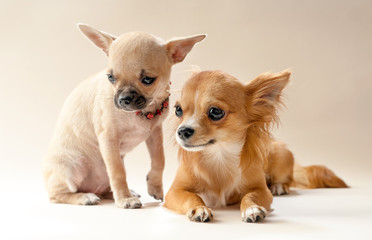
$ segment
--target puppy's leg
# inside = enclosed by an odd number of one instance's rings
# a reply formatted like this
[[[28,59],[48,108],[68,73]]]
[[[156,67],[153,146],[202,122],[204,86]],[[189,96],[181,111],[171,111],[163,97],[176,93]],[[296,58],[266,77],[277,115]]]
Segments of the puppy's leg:
[[[63,203],[81,205],[94,205],[100,203],[100,198],[93,193],[85,193],[77,192],[80,185],[88,172],[80,171],[75,168],[61,164],[57,164],[58,161],[52,161],[55,159],[48,159],[49,162],[55,162],[52,168],[47,168],[44,172],[46,180],[46,188],[48,192],[51,203]]]
[[[267,214],[267,210],[269,210],[273,197],[269,190],[268,190],[266,186],[258,188],[254,188],[254,191],[248,192],[243,198],[241,202],[241,215],[242,221],[247,222],[257,222],[264,219],[265,218]]]
[[[265,178],[265,174],[260,164],[251,163],[248,168],[245,172],[243,176],[244,177],[243,181],[247,183],[245,190],[242,192],[246,194],[242,197],[240,208],[242,221],[247,222],[257,222],[264,219],[267,214],[267,210],[270,210],[271,202],[272,204],[273,197],[266,185]]]
[[[163,195],[162,176],[164,168],[164,156],[163,141],[162,126],[158,126],[160,127],[155,128],[150,136],[146,141],[146,143],[151,159],[151,169],[147,175],[146,181],[147,179],[148,191],[149,195],[154,197],[155,199],[163,201]]]
[[[213,219],[213,215],[211,209],[207,208],[204,202],[199,195],[198,195],[193,191],[193,187],[196,184],[197,180],[187,172],[182,163],[178,170],[177,175],[170,189],[165,197],[165,201],[164,206],[169,209],[181,214],[186,214],[188,218],[192,221],[201,222],[208,222]]]
[[[126,173],[124,167],[123,161],[120,155],[119,143],[117,139],[110,137],[111,136],[103,131],[98,137],[100,149],[107,171],[109,178],[110,184],[115,202],[116,206],[123,208],[140,208],[142,205],[138,197],[132,195],[128,187],[126,179]]]
[[[99,203],[100,202],[100,198],[96,195],[93,193],[83,193],[77,192],[79,193],[64,192],[66,193],[59,193],[55,194],[50,197],[50,201],[53,203],[63,203],[79,205],[95,205]]]
[[[100,195],[101,198],[104,199],[114,200],[114,197],[112,192],[110,191],[112,190],[108,191]],[[132,196],[135,197],[139,198],[142,196],[140,195],[134,191],[132,190],[130,190]]]
[[[167,194],[165,200],[166,200],[164,205],[165,207],[178,213],[186,215],[191,221],[200,222],[208,222],[213,219],[213,215],[210,208],[206,207],[204,202],[197,194],[178,187],[173,185]]]
[[[273,195],[283,195],[289,193],[289,187],[293,179],[293,175],[294,159],[293,155],[282,142],[273,142],[273,148],[269,155],[268,164],[268,168],[266,172],[267,176],[271,179],[268,185]]]

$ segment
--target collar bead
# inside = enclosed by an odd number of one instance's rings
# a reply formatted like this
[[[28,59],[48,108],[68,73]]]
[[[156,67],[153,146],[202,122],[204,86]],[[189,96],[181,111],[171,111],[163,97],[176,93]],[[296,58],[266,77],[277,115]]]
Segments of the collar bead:
[[[137,110],[136,115],[145,117],[146,119],[151,120],[155,118],[157,117],[155,116],[160,116],[164,110],[164,109],[168,108],[169,104],[169,97],[167,97],[162,103],[160,109],[156,109],[156,111],[154,113],[150,112],[143,113],[142,111],[138,111]]]

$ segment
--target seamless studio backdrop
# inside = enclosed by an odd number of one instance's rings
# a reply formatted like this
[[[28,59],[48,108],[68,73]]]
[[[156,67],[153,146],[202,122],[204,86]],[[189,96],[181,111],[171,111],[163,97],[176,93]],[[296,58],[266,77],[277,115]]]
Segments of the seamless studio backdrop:
[[[193,0],[185,1],[94,1],[0,0],[0,64],[1,68],[0,103],[1,114],[0,121],[0,210],[4,222],[0,235],[2,239],[59,239],[83,237],[93,239],[105,237],[118,238],[146,237],[169,239],[204,238],[238,239],[274,237],[278,239],[336,238],[340,239],[354,237],[371,238],[372,156],[372,4],[371,0],[339,1],[296,1],[292,0],[232,1]],[[293,72],[290,86],[285,90],[286,107],[280,112],[281,124],[273,133],[276,138],[285,141],[301,164],[325,164],[344,179],[352,188],[346,189],[293,190],[290,196],[274,197],[273,212],[263,224],[243,224],[237,206],[216,210],[214,224],[192,224],[184,217],[165,210],[161,204],[147,196],[145,176],[151,164],[144,143],[127,156],[125,161],[129,186],[141,194],[144,208],[139,210],[123,210],[115,207],[113,202],[105,201],[100,205],[91,207],[49,204],[42,180],[41,167],[60,110],[68,94],[84,79],[105,68],[107,62],[103,52],[91,44],[75,27],[79,21],[115,35],[137,30],[151,33],[164,39],[205,33],[209,36],[194,48],[184,62],[173,67],[171,106],[191,71],[198,67],[202,70],[222,69],[246,83],[266,70],[275,72],[290,68]],[[165,129],[166,168],[164,174],[164,190],[167,191],[175,175],[178,163],[176,152],[169,140],[170,132]]]

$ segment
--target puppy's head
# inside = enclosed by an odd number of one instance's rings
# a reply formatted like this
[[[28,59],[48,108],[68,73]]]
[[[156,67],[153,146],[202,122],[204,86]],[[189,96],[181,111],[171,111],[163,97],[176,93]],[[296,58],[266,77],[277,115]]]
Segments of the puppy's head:
[[[238,146],[242,147],[246,137],[248,128],[263,128],[259,131],[266,131],[267,126],[276,120],[276,112],[277,106],[280,102],[281,92],[288,82],[291,73],[287,70],[277,74],[262,74],[245,86],[233,77],[225,73],[218,71],[205,71],[193,75],[186,83],[182,91],[181,98],[175,103],[175,114],[177,118],[176,141],[183,148],[188,151],[201,151],[207,148],[214,149],[210,146],[216,146],[220,147],[225,146],[227,142],[231,147]]]
[[[80,30],[97,46],[102,49],[109,58],[109,62],[107,70],[107,77],[114,90],[114,102],[116,107],[128,111],[135,111],[143,109],[152,104],[163,101],[168,95],[170,74],[172,65],[182,61],[191,50],[196,43],[204,39],[207,35],[201,35],[173,40],[166,42],[152,35],[146,33],[138,32],[129,33],[116,37],[83,24],[78,24]]]

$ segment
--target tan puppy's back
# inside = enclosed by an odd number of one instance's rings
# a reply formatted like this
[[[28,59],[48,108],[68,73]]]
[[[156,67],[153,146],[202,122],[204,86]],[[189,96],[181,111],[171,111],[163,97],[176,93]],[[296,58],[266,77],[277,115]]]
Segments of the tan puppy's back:
[[[79,84],[68,97],[65,102],[57,122],[54,136],[52,140],[48,151],[48,155],[44,162],[44,176],[48,192],[58,191],[67,186],[69,191],[74,192],[78,190],[76,185],[80,185],[86,178],[90,184],[81,187],[82,192],[90,192],[100,194],[108,190],[109,186],[108,177],[101,173],[100,168],[104,167],[98,148],[98,143],[94,128],[94,122],[99,120],[94,108],[96,101],[109,102],[113,101],[107,97],[105,100],[103,96],[110,96],[110,89],[103,87],[97,88],[104,79],[104,72],[97,74]],[[89,204],[90,198],[85,201],[79,204]],[[102,95],[102,100],[97,97]],[[52,202],[57,201],[52,198]]]

